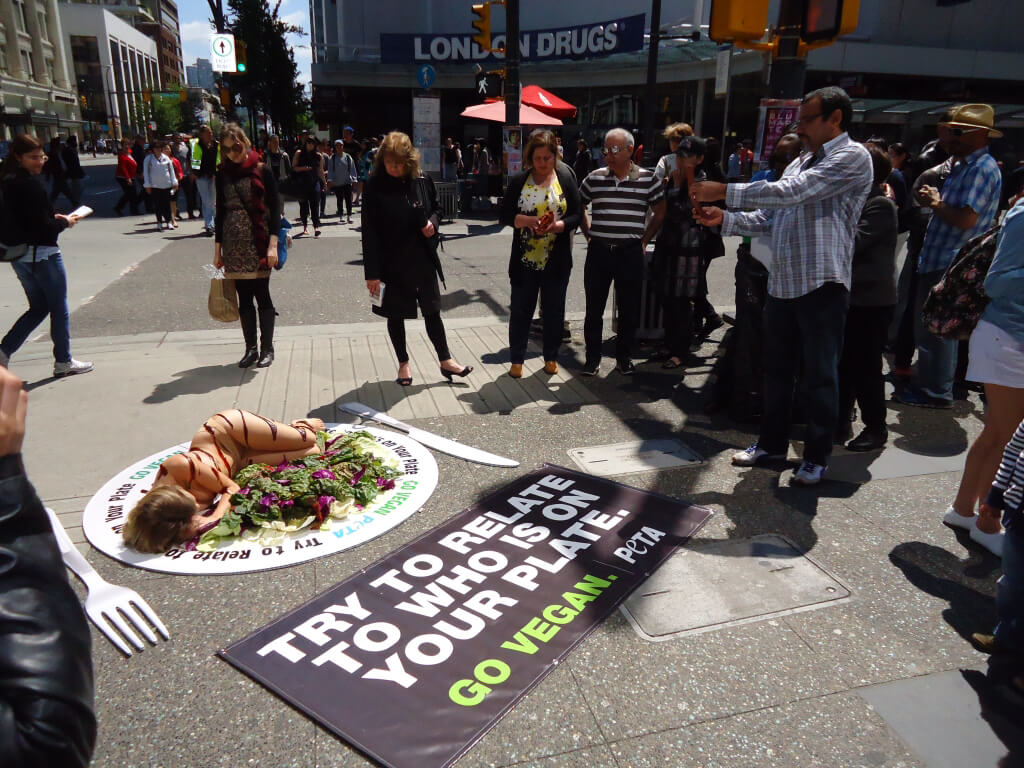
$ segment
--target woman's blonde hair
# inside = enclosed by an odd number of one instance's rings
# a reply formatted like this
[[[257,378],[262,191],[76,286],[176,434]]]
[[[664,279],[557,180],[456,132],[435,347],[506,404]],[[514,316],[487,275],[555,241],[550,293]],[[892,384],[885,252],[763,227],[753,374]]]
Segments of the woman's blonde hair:
[[[681,141],[682,138],[694,135],[694,131],[689,124],[682,122],[678,122],[667,126],[663,132],[663,136],[666,140],[673,141]]]
[[[535,151],[540,148],[545,147],[553,154],[557,161],[558,155],[558,143],[555,135],[551,130],[539,129],[531,133],[525,146],[522,154],[524,170],[530,170],[533,166],[533,156]]]
[[[129,513],[122,531],[123,538],[127,545],[140,552],[159,554],[186,540],[191,520],[198,510],[195,499],[183,489],[177,486],[161,485],[150,490]]]
[[[376,155],[373,172],[375,176],[384,172],[384,161],[389,156],[405,166],[405,176],[409,178],[418,178],[420,174],[420,154],[407,134],[399,131],[393,131],[388,133],[380,144]]]
[[[225,125],[221,134],[220,142],[223,143],[225,139],[231,138],[237,142],[243,144],[247,152],[251,147],[251,143],[243,128],[237,123],[232,122]]]

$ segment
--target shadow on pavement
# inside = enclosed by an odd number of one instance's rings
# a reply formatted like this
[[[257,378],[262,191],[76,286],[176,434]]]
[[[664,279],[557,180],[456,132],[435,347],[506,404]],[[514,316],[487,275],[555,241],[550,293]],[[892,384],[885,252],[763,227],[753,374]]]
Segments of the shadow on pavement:
[[[964,680],[977,694],[982,717],[990,726],[994,735],[1007,747],[1008,753],[997,763],[997,768],[1020,768],[1024,763],[1024,690],[1014,686],[1012,678],[1024,679],[1024,665],[1019,659],[1008,662],[998,657],[992,657],[987,674],[977,670],[965,669],[960,670]]]
[[[253,373],[239,369],[234,363],[220,365],[203,366],[174,373],[174,380],[157,384],[152,393],[143,399],[143,403],[164,403],[182,395],[193,394],[205,394],[221,388],[239,387],[246,373]]]

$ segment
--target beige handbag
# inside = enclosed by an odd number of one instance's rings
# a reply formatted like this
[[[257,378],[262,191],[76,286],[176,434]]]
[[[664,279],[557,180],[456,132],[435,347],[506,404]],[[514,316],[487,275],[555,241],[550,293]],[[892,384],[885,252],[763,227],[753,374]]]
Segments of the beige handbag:
[[[211,279],[208,303],[209,314],[214,320],[230,323],[239,320],[238,302],[234,279]]]

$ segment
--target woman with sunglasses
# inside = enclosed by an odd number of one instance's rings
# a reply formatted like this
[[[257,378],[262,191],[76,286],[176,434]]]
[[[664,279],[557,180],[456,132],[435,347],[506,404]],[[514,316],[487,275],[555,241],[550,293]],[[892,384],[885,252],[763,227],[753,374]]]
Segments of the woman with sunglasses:
[[[6,244],[12,249],[24,250],[24,254],[12,261],[12,266],[29,302],[29,307],[19,318],[0,342],[0,365],[7,367],[10,358],[22,345],[48,314],[55,361],[54,376],[59,377],[89,372],[93,369],[92,363],[75,360],[71,355],[70,346],[69,311],[67,301],[67,279],[57,239],[60,233],[77,223],[78,217],[56,213],[40,175],[47,160],[42,144],[35,136],[19,134],[12,139],[0,173],[4,203],[8,208],[7,214],[18,229],[16,243]],[[10,259],[15,255],[9,250],[6,257]]]
[[[409,387],[413,382],[406,343],[405,320],[417,318],[417,305],[423,314],[427,334],[437,353],[441,375],[451,382],[453,377],[464,377],[473,371],[472,366],[462,367],[451,357],[440,313],[441,305],[438,278],[444,279],[438,254],[440,210],[433,181],[420,173],[420,155],[408,135],[394,130],[384,138],[376,155],[374,170],[365,188],[362,212],[362,236],[366,285],[369,292],[377,301],[371,311],[387,318],[387,327],[399,364],[396,384]]]
[[[273,338],[276,312],[269,291],[270,270],[278,263],[277,239],[281,218],[281,205],[274,175],[251,148],[248,137],[238,124],[232,123],[225,127],[221,140],[222,162],[216,173],[215,266],[224,268],[226,279],[235,279],[239,308],[239,316],[245,343],[245,353],[237,365],[242,368],[271,366],[274,358]],[[257,317],[260,331],[260,345],[257,353]]]
[[[317,148],[318,144],[316,136],[306,135],[301,146],[295,153],[292,163],[292,171],[297,194],[300,205],[300,217],[303,224],[302,236],[308,234],[307,219],[312,217],[315,238],[320,236],[320,188],[318,181],[324,189],[327,183],[323,173],[323,160]]]

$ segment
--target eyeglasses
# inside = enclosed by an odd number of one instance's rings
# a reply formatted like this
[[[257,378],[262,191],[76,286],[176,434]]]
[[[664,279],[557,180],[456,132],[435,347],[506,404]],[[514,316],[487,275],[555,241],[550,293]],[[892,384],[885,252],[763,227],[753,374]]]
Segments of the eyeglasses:
[[[820,112],[812,115],[802,116],[797,119],[800,124],[810,123],[809,122],[820,117],[824,114]]]
[[[610,147],[603,147],[601,151],[602,155],[606,156],[609,154],[617,155],[621,152],[626,152],[626,147],[612,146]]]
[[[949,133],[952,137],[961,137],[984,129],[980,127],[970,128],[953,127],[949,126],[943,126]]]

